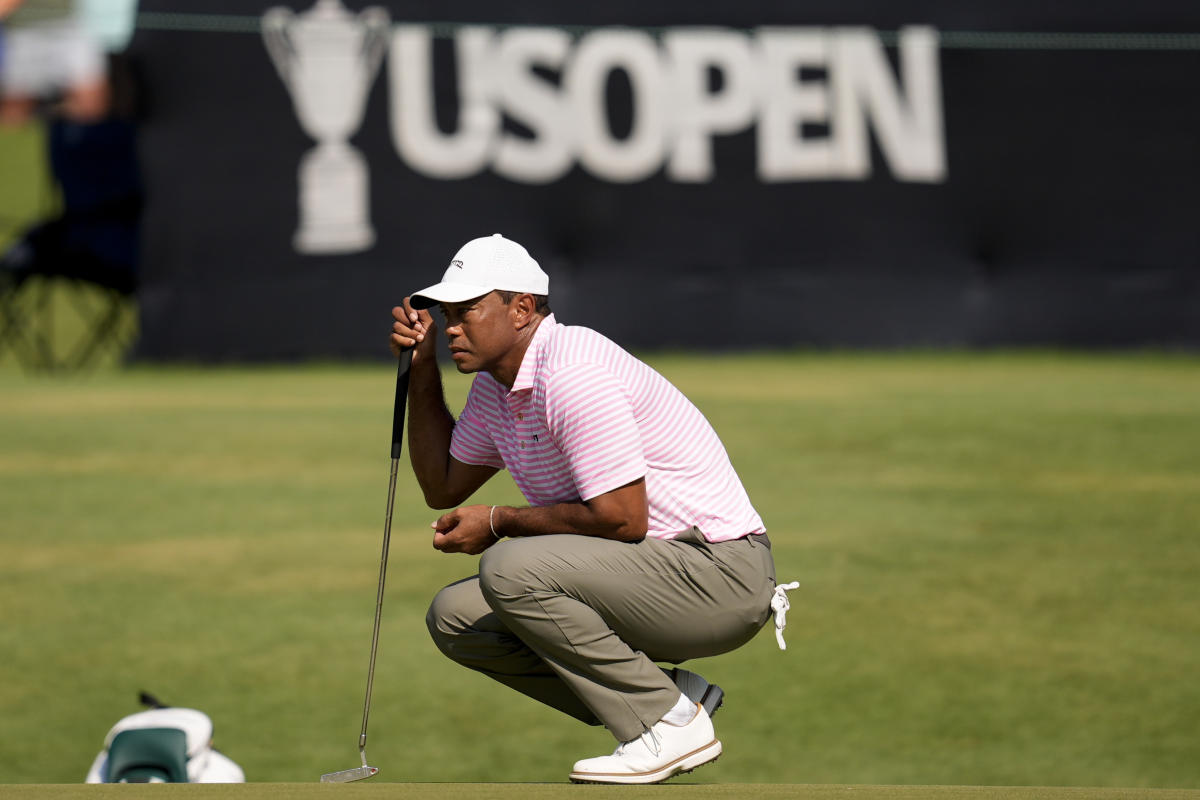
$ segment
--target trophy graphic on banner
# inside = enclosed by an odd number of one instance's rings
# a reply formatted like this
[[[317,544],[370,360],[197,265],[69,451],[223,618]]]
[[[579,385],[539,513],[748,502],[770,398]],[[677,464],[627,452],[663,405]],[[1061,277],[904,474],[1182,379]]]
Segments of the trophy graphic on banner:
[[[370,248],[376,240],[369,213],[369,177],[365,158],[347,141],[361,126],[368,92],[381,63],[391,19],[383,7],[371,7],[354,16],[336,0],[319,0],[311,9],[297,15],[287,7],[268,8],[261,20],[262,34],[269,54],[293,100],[301,126],[318,144],[301,159],[298,177],[300,222],[293,242],[297,251],[310,254],[352,253]]]

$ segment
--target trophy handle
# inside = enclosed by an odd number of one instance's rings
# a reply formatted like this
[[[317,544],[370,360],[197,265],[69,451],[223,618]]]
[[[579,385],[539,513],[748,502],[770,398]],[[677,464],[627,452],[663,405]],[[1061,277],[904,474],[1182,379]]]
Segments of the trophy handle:
[[[266,48],[284,84],[290,88],[290,68],[295,52],[288,32],[296,14],[288,7],[276,6],[267,10],[262,17],[261,28]]]
[[[378,6],[373,6],[365,9],[360,13],[359,18],[365,29],[363,48],[363,54],[366,74],[369,79],[374,77],[387,47],[391,23],[390,17],[386,9]]]

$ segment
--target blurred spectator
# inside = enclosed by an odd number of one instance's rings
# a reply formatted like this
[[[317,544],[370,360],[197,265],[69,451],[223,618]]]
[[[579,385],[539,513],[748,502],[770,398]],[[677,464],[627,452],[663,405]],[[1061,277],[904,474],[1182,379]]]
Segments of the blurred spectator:
[[[4,60],[0,65],[0,124],[23,124],[31,118],[39,103],[50,104],[54,114],[81,123],[100,121],[108,113],[110,96],[105,52],[100,40],[89,31],[74,0],[0,0],[0,16],[5,28]]]
[[[100,42],[109,53],[118,53],[125,50],[132,36],[136,20],[137,0],[81,0],[82,18],[87,28]]]
[[[139,225],[142,197],[136,154],[136,144],[132,122],[112,118],[87,124],[59,120],[51,122],[46,130],[50,170],[61,193],[63,211],[55,216],[38,222],[23,232],[17,241],[0,256],[0,289],[18,286],[33,275],[57,275],[76,278],[130,295],[136,291],[139,254]]]
[[[137,290],[142,189],[137,160],[135,116],[141,108],[135,66],[120,51],[130,40],[136,8],[136,0],[0,0],[0,14],[5,30],[5,47],[0,69],[0,123],[20,125],[35,119],[45,125],[49,172],[61,195],[60,212],[22,231],[13,245],[0,255],[0,300],[6,316],[15,308],[13,299],[28,279],[35,276],[74,278],[116,292],[120,298],[131,298]]]

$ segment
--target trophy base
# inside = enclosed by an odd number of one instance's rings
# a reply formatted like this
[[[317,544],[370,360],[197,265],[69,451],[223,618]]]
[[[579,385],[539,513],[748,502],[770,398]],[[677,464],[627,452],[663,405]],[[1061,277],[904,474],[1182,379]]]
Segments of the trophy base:
[[[297,231],[293,239],[293,246],[298,252],[317,255],[328,254],[344,254],[362,251],[371,248],[375,242],[375,234],[371,226],[361,225],[346,226],[336,225],[307,227]]]
[[[375,233],[369,219],[369,177],[366,161],[358,151],[342,142],[323,142],[303,156],[298,174],[300,193],[300,225],[292,243],[296,250],[306,254],[326,254],[351,253],[369,249],[375,242]]]

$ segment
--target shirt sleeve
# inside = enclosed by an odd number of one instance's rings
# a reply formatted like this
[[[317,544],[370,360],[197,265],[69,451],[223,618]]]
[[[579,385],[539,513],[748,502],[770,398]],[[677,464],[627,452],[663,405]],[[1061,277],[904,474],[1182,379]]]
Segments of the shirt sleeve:
[[[547,428],[555,443],[565,455],[580,498],[585,501],[641,478],[647,474],[647,467],[640,433],[629,397],[618,379],[601,365],[577,364],[558,370],[547,382],[545,407]]]
[[[467,464],[504,469],[505,465],[487,426],[488,408],[501,401],[497,398],[491,397],[478,379],[472,383],[463,411],[457,420],[453,429],[450,447],[450,455],[459,461]]]

